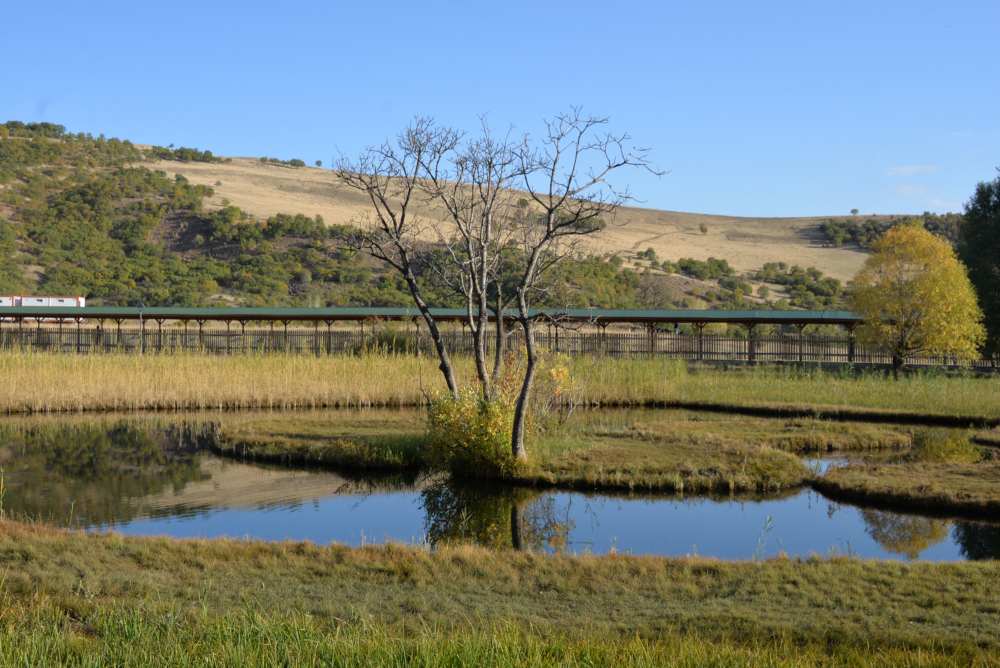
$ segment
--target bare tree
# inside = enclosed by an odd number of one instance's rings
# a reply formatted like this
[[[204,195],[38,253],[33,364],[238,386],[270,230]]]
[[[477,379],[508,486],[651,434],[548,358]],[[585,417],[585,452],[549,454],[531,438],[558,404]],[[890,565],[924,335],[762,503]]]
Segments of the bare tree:
[[[502,278],[506,250],[512,239],[511,221],[517,218],[519,197],[515,190],[520,172],[520,144],[511,141],[513,125],[503,134],[497,134],[490,128],[486,117],[480,117],[481,132],[477,137],[446,151],[447,159],[435,159],[436,155],[428,154],[422,163],[425,189],[429,200],[444,208],[446,222],[435,227],[440,244],[444,246],[451,261],[451,272],[443,271],[440,277],[465,299],[468,325],[473,337],[476,368],[484,399],[492,399],[494,387],[502,372],[504,339],[504,313],[512,303],[513,293],[504,293]],[[487,366],[487,345],[491,310],[496,324],[495,353],[492,370]]]
[[[530,307],[534,292],[544,274],[554,266],[572,257],[578,240],[603,228],[606,218],[612,219],[619,208],[634,199],[628,188],[618,189],[608,182],[609,177],[622,168],[635,167],[660,175],[648,161],[648,149],[628,147],[630,136],[626,134],[599,133],[609,119],[585,115],[578,106],[546,123],[547,133],[540,147],[534,148],[527,138],[519,150],[519,172],[524,188],[536,207],[537,215],[531,224],[523,227],[518,239],[525,263],[516,287],[517,319],[524,333],[527,361],[521,390],[516,402],[512,438],[512,455],[517,459],[526,459],[524,433],[529,402],[539,360],[532,324],[545,314],[533,313]]]
[[[486,401],[491,398],[503,366],[504,314],[516,306],[515,318],[524,333],[526,352],[525,375],[516,401],[512,439],[512,456],[525,459],[524,432],[528,407],[539,361],[532,325],[543,318],[553,323],[553,316],[532,310],[531,305],[547,290],[545,279],[557,265],[580,256],[583,239],[603,228],[622,205],[634,199],[628,189],[618,190],[607,179],[620,168],[638,167],[659,175],[647,162],[648,149],[627,148],[628,134],[598,134],[609,120],[582,114],[578,107],[546,123],[547,131],[539,147],[526,135],[514,141],[512,128],[498,135],[481,118],[481,134],[469,141],[453,130],[435,128],[430,119],[417,119],[398,138],[397,149],[388,144],[366,150],[356,163],[341,158],[334,170],[342,183],[367,193],[374,209],[359,235],[347,238],[349,245],[389,264],[404,276],[435,342],[450,391],[457,393],[451,362],[416,281],[414,246],[418,237],[435,236],[443,248],[446,261],[432,266],[440,279],[466,300],[467,323],[473,330],[477,374]],[[443,221],[419,220],[409,212],[413,201],[437,204],[445,213]],[[490,310],[496,321],[496,350],[492,370],[486,356]]]
[[[654,274],[647,268],[640,276],[636,294],[643,301],[643,308],[648,309],[661,309],[670,302],[671,292],[667,285],[666,277]]]
[[[458,387],[451,359],[435,319],[422,295],[417,278],[422,258],[418,248],[428,229],[428,221],[417,216],[412,209],[423,195],[420,173],[424,165],[438,162],[460,142],[462,136],[452,130],[435,128],[432,119],[416,119],[397,138],[395,145],[387,141],[380,145],[367,147],[353,162],[341,154],[334,165],[334,172],[340,183],[365,193],[372,206],[358,222],[359,232],[341,237],[351,250],[363,252],[387,264],[402,275],[429,331],[440,360],[440,369],[453,396],[458,396]]]

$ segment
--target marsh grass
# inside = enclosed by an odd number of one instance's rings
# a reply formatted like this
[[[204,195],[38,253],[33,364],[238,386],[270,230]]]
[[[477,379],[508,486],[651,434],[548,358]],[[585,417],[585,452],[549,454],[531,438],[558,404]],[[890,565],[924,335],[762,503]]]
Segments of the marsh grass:
[[[798,453],[888,450],[909,447],[914,427],[903,425],[842,421],[809,417],[774,418],[680,409],[626,409],[579,410],[556,430],[581,437],[654,438],[675,438],[696,442],[727,441],[763,445]]]
[[[364,410],[322,410],[279,412],[248,412],[219,415],[219,425],[214,442],[214,449],[222,455],[245,459],[293,464],[327,466],[361,470],[412,470],[420,468],[424,462],[425,437],[422,431],[426,412],[413,409],[368,409]]]
[[[585,397],[589,403],[604,405],[682,404],[692,407],[702,405],[797,410],[836,417],[850,410],[860,418],[867,414],[898,414],[904,422],[906,415],[983,417],[994,421],[1000,418],[1000,374],[981,378],[972,374],[913,373],[896,381],[879,371],[823,370],[818,368],[762,365],[731,368],[699,367],[664,358],[594,361],[578,357],[573,365],[594,365]]]
[[[424,465],[425,436],[421,434],[407,435],[392,435],[362,438],[335,438],[319,442],[308,442],[272,439],[256,440],[251,437],[243,437],[233,441],[221,440],[216,447],[218,454],[243,459],[278,462],[285,464],[329,466],[357,470],[416,470]]]
[[[11,412],[178,410],[187,409],[278,409],[328,407],[394,407],[424,404],[423,388],[433,393],[444,387],[432,358],[382,352],[368,354],[321,357],[288,354],[211,356],[190,353],[140,356],[119,354],[93,355],[57,355],[27,352],[5,352],[0,355],[0,411]]]
[[[588,665],[588,656],[599,660],[596,665],[670,664],[679,657],[715,665],[808,661],[819,665],[919,665],[988,664],[998,659],[996,603],[1000,598],[1000,563],[945,564],[868,561],[839,557],[730,562],[696,558],[545,555],[449,546],[432,551],[393,544],[356,548],[300,542],[269,543],[234,540],[178,540],[75,532],[0,520],[0,631],[5,661],[36,665],[97,657],[115,665],[141,665],[169,656],[168,664],[263,665],[301,664],[342,653],[345,665],[423,664],[440,665],[545,665]]]
[[[566,420],[551,420],[551,427],[531,440],[528,463],[505,477],[523,483],[590,488],[680,492],[738,492],[774,490],[803,485],[814,475],[794,454],[841,451],[892,451],[910,445],[911,430],[891,425],[837,422],[815,419],[774,419],[670,409],[597,409],[576,411]],[[290,463],[323,464],[360,468],[414,468],[430,462],[426,456],[423,411],[371,411],[337,412],[314,411],[264,414],[245,413],[223,416],[219,434],[220,452],[229,455]]]
[[[886,505],[891,507],[976,516],[993,516],[1000,511],[1000,461],[988,460],[976,462],[955,462],[861,463],[849,466],[832,468],[814,483],[818,490],[831,496],[865,503]]]
[[[970,436],[967,431],[935,429],[920,429],[913,434],[911,450],[907,453],[906,460],[914,462],[945,463],[974,463],[983,460],[986,453],[980,448],[970,442]]]
[[[780,420],[678,410],[601,409],[580,411],[532,439],[528,464],[507,477],[515,481],[586,488],[701,492],[774,490],[804,484],[813,474],[799,459],[788,454],[851,450],[888,450],[908,445],[910,436],[904,430],[886,425],[843,423],[811,419]],[[379,411],[355,412],[311,412],[273,413],[258,417],[253,413],[224,417],[219,433],[220,450],[226,454],[286,462],[331,464],[359,468],[416,465],[425,458],[422,411]],[[379,453],[370,446],[376,433],[386,448]]]
[[[338,407],[419,406],[445,389],[434,357],[390,353],[381,349],[363,354],[322,357],[286,354],[209,356],[188,353],[161,355],[64,355],[10,350],[0,354],[0,412],[100,411]],[[583,405],[627,406],[660,405],[709,406],[747,410],[764,409],[839,417],[897,419],[905,423],[908,417],[924,416],[997,422],[1000,418],[1000,375],[979,378],[971,374],[916,373],[896,381],[878,372],[825,371],[811,368],[758,366],[729,369],[698,367],[666,358],[620,359],[589,357],[569,361],[571,376],[589,379],[580,394]],[[458,356],[455,361],[459,379],[472,380],[475,373],[470,359]]]
[[[890,457],[865,458],[848,466],[833,468],[816,481],[816,487],[825,493],[841,498],[907,509],[918,509],[948,514],[991,515],[1000,510],[1000,453],[994,448],[975,445],[992,436],[991,432],[977,434],[971,430],[917,429],[912,436],[912,447]]]
[[[797,455],[841,451],[873,452],[894,451],[909,446],[911,436],[907,429],[889,425],[798,418],[788,419],[763,418],[683,410],[594,409],[575,412],[567,421],[543,434],[533,442],[530,466],[522,477],[535,483],[586,488],[675,491],[688,493],[770,491],[803,485],[811,480],[814,474]]]

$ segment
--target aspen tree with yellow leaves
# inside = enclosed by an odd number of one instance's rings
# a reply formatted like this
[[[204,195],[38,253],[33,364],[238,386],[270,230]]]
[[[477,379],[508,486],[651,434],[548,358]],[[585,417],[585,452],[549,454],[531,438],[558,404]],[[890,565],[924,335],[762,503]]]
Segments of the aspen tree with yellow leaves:
[[[894,375],[897,379],[907,356],[916,355],[952,357],[961,363],[975,358],[985,338],[985,330],[982,324],[983,315],[965,266],[960,262],[949,244],[925,230],[919,222],[896,225],[871,246],[871,255],[851,282],[848,302],[852,310],[865,320],[856,331],[858,341],[865,345],[886,347],[891,354]]]

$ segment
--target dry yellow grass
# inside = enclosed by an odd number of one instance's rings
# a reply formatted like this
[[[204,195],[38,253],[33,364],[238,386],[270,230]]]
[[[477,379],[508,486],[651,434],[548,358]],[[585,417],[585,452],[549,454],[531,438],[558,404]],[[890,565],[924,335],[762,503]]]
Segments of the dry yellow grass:
[[[412,405],[422,403],[421,379],[428,392],[444,387],[434,359],[424,357],[381,355],[322,357],[288,355],[215,357],[199,355],[130,356],[126,355],[65,356],[23,352],[0,354],[0,412],[162,409],[352,407]]]
[[[826,274],[844,280],[851,278],[861,266],[866,256],[858,247],[826,248],[818,224],[830,216],[791,218],[752,218],[688,213],[629,207],[622,210],[616,222],[628,224],[610,226],[590,240],[594,251],[619,253],[654,248],[660,257],[673,260],[683,257],[705,260],[711,256],[727,259],[739,271],[760,269],[766,262],[783,262],[817,267]],[[212,186],[216,195],[206,202],[209,209],[221,208],[223,198],[262,219],[280,213],[314,215],[320,213],[328,224],[349,222],[369,204],[360,194],[337,184],[331,170],[310,167],[292,168],[280,165],[260,163],[259,159],[233,158],[229,164],[188,163],[157,161],[149,166],[172,174],[181,173],[194,183]],[[437,219],[441,213],[435,209],[417,207],[420,214]],[[707,225],[708,233],[703,235],[698,228]]]
[[[435,357],[380,354],[350,356],[262,355],[206,356],[194,354],[132,356],[121,354],[79,356],[17,351],[0,353],[0,412],[171,409],[228,409],[419,406],[426,403],[426,395],[445,390]],[[660,357],[652,359],[579,358],[569,363],[569,386],[582,388],[582,403],[593,405],[713,405],[737,408],[788,408],[831,414],[851,408],[853,413],[890,413],[905,421],[906,415],[945,416],[995,421],[1000,418],[1000,377],[913,375],[896,382],[882,375],[833,373],[789,368],[752,367],[743,370],[689,369],[685,363]],[[454,360],[460,382],[473,382],[475,370],[469,358],[459,357]]]

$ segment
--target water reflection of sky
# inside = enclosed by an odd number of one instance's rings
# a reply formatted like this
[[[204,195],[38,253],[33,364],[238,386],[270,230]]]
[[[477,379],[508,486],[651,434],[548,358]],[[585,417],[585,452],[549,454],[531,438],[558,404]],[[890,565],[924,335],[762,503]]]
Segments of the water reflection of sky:
[[[783,550],[790,555],[828,554],[832,547],[841,555],[849,551],[861,557],[906,558],[906,554],[890,552],[872,538],[859,509],[830,502],[814,491],[804,490],[797,495],[769,501],[718,501],[705,499],[644,501],[559,494],[561,504],[572,504],[571,516],[576,525],[570,536],[578,550],[589,549],[596,553],[604,553],[613,547],[619,551],[631,551],[637,554],[689,555],[693,554],[734,559],[753,558],[764,539],[760,556],[773,556]],[[947,525],[939,520],[928,520],[939,524],[945,533],[941,541],[920,551],[920,558],[937,561],[962,559],[958,547],[948,536]],[[916,534],[921,537],[923,526],[918,525]],[[769,531],[764,532],[769,516],[771,520]]]
[[[215,537],[252,538],[268,540],[310,540],[317,543],[341,542],[353,545],[390,540],[410,543],[421,541],[424,533],[424,515],[418,494],[414,492],[395,492],[386,494],[348,495],[246,508],[223,507],[207,509],[183,517],[171,516],[143,519],[116,526],[115,530],[128,534],[145,535],[165,534],[175,537]]]
[[[603,554],[613,549],[636,554],[697,555],[734,559],[754,557],[763,538],[762,556],[774,556],[782,549],[790,555],[828,555],[833,547],[839,555],[850,551],[857,556],[902,559],[917,557],[935,561],[964,559],[950,521],[862,509],[828,501],[816,492],[806,489],[774,499],[761,501],[717,500],[702,498],[636,498],[547,491],[537,496],[557,522],[570,526],[568,552]],[[262,486],[271,478],[292,477],[290,490],[308,486],[312,499],[297,493],[284,500],[269,494],[266,503],[258,503],[184,506],[181,494],[175,507],[160,506],[156,515],[115,525],[115,529],[128,534],[164,534],[177,537],[246,537],[269,540],[306,539],[319,543],[341,542],[353,545],[390,540],[415,543],[425,538],[428,518],[418,488],[364,494],[338,492],[343,481],[332,474],[272,471],[256,471]],[[207,489],[220,483],[216,480],[187,484],[186,493],[198,492],[197,485],[207,487],[195,495],[201,502]],[[770,531],[763,533],[770,516]],[[323,493],[326,477],[330,483]]]

